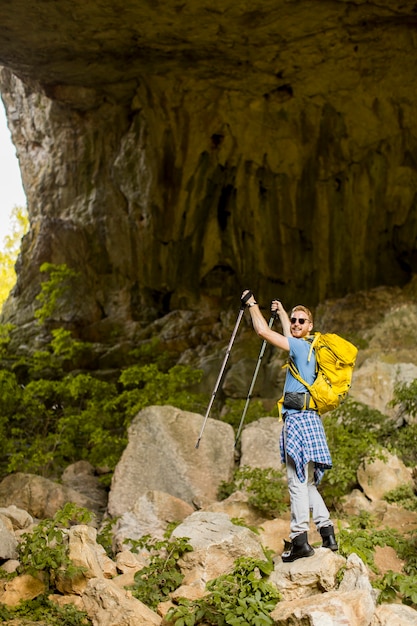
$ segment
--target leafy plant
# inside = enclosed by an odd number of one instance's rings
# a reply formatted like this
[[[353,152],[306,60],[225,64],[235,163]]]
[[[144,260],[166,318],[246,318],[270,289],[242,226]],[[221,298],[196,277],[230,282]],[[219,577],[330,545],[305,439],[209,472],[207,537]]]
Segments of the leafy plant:
[[[342,497],[357,485],[357,470],[364,458],[385,458],[380,451],[382,445],[386,444],[388,438],[391,433],[392,427],[387,417],[378,411],[370,408],[363,404],[348,399],[345,403],[335,410],[324,416],[323,421],[333,462],[333,469],[325,473],[321,486],[324,499],[336,507]]]
[[[417,497],[411,485],[409,484],[403,484],[397,488],[392,490],[388,492],[384,495],[384,500],[390,503],[396,503],[403,508],[407,510],[413,511],[417,511]]]
[[[378,597],[378,603],[389,602],[395,602],[400,597],[403,603],[417,608],[417,575],[412,575],[396,572],[389,570],[382,578],[374,582],[373,586],[381,591]]]
[[[391,400],[390,405],[392,408],[400,404],[402,411],[413,417],[417,416],[417,380],[414,380],[409,383],[397,383],[394,387],[393,399]]]
[[[22,573],[29,573],[37,577],[42,572],[47,589],[54,586],[58,575],[68,578],[72,578],[82,573],[83,569],[74,565],[68,555],[68,544],[65,530],[73,523],[86,523],[91,521],[92,515],[87,509],[81,508],[72,503],[67,503],[63,508],[57,511],[53,518],[41,520],[30,533],[24,533],[18,547],[18,552],[20,564],[18,569]]]
[[[270,555],[266,554],[266,561],[247,557],[241,557],[236,560],[232,572],[223,575],[207,583],[206,588],[208,593],[201,599],[192,601],[182,598],[177,605],[169,610],[165,618],[176,626],[193,626],[199,624],[218,626],[228,625],[233,626],[265,626],[274,624],[269,614],[275,607],[280,598],[280,593],[267,579],[273,570],[274,566]]]
[[[252,468],[248,466],[244,466],[234,471],[232,482],[222,481],[220,484],[218,494],[219,499],[221,500],[226,498],[236,491],[245,491],[248,495],[248,503],[256,508],[261,512],[271,517],[277,517],[288,509],[287,498],[287,488],[281,471],[270,468]]]
[[[36,296],[36,300],[40,303],[40,307],[35,311],[35,317],[42,323],[44,323],[58,313],[60,307],[65,305],[65,296],[70,297],[74,290],[75,281],[79,278],[79,273],[71,269],[65,264],[58,265],[50,263],[43,263],[40,267],[40,272],[49,274],[49,278],[41,283],[41,292]]]
[[[242,527],[248,528],[254,533],[259,535],[260,533],[259,528],[255,526],[248,525],[246,521],[242,518],[231,518],[231,521],[234,525]]]
[[[104,548],[106,553],[109,558],[113,558],[115,555],[113,549],[113,526],[118,522],[119,517],[105,519],[102,523],[96,538],[98,544],[99,544]]]
[[[391,602],[400,600],[404,603],[413,606],[417,606],[417,536],[415,532],[407,536],[401,535],[397,530],[389,528],[381,529],[376,529],[374,519],[367,512],[349,519],[349,528],[339,528],[338,539],[340,555],[347,557],[354,551],[375,574],[379,574],[374,558],[376,546],[390,546],[395,550],[399,558],[405,561],[403,572],[388,571],[381,577],[376,577],[371,584],[380,591],[378,602]]]
[[[0,604],[0,621],[6,622],[6,620],[25,619],[30,620],[31,625],[35,621],[43,624],[65,626],[88,626],[92,624],[91,620],[85,612],[81,611],[71,604],[60,606],[51,601],[45,596],[41,596],[32,600],[22,601],[15,607],[10,607]]]
[[[169,599],[169,594],[180,586],[184,577],[178,565],[178,559],[187,552],[192,551],[192,547],[188,542],[188,538],[177,538],[173,540],[158,540],[147,535],[138,540],[129,539],[125,542],[130,544],[133,552],[144,548],[150,552],[150,564],[134,574],[135,584],[129,588],[134,596],[152,609],[156,609],[159,603]]]
[[[0,398],[0,433],[4,442],[4,448],[0,468],[3,472],[24,471],[50,476],[61,473],[64,466],[84,458],[96,466],[106,466],[113,470],[127,442],[127,428],[138,411],[150,405],[170,404],[185,410],[195,410],[199,397],[189,392],[188,387],[202,374],[184,366],[176,366],[167,372],[161,372],[154,363],[141,366],[133,366],[122,371],[119,382],[102,381],[88,374],[68,374],[56,380],[44,378],[30,380],[24,385],[20,385],[16,374],[5,370],[0,370],[0,383],[2,387]]]
[[[416,531],[412,531],[407,537],[401,537],[397,543],[392,545],[396,550],[399,557],[405,561],[402,573],[389,571],[381,578],[375,581],[372,585],[380,590],[380,594],[378,598],[378,602],[391,602],[400,599],[403,603],[411,606],[417,610],[417,535]]]

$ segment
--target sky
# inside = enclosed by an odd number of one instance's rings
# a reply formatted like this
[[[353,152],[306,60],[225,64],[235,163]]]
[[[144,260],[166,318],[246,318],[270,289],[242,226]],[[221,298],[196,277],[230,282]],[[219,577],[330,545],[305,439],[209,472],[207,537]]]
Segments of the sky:
[[[12,143],[10,133],[7,124],[4,106],[0,97],[0,248],[1,248],[5,238],[10,232],[10,221],[11,212],[14,206],[26,207],[26,197],[23,190],[19,166],[14,145]]]

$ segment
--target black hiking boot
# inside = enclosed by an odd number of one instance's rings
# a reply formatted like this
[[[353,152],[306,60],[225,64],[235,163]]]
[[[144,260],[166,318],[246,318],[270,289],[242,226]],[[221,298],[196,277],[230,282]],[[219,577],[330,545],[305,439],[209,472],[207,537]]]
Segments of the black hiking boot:
[[[291,542],[284,542],[285,548],[283,553],[281,557],[283,562],[292,562],[300,558],[309,557],[314,555],[314,550],[308,542],[307,535],[307,531],[295,537]]]
[[[338,551],[338,545],[335,539],[334,528],[332,525],[330,525],[320,529],[320,534],[322,538],[322,547],[327,548],[333,551]]]

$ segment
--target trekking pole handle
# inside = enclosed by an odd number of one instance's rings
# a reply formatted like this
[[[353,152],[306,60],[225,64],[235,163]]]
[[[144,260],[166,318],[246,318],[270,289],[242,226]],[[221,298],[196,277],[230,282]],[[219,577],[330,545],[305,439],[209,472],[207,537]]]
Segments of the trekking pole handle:
[[[271,312],[271,316],[272,316],[274,320],[277,318],[278,314],[278,310],[276,309],[272,311]],[[279,298],[275,298],[272,302],[277,302],[281,303],[281,300]]]
[[[244,310],[246,308],[247,302],[253,295],[253,294],[250,289],[248,291],[244,297],[242,298],[241,299],[241,309],[243,309]]]

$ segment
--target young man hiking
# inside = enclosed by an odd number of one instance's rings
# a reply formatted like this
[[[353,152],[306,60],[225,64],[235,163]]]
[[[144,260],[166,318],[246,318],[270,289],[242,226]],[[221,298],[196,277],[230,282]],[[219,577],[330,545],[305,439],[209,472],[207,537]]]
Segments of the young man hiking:
[[[286,465],[291,511],[290,534],[291,543],[289,548],[285,550],[281,557],[284,562],[291,562],[299,558],[311,556],[315,553],[308,541],[308,535],[311,511],[314,522],[322,538],[322,546],[334,551],[338,549],[334,533],[334,527],[330,519],[329,512],[317,488],[325,470],[333,467],[323,426],[319,413],[308,407],[309,394],[306,387],[294,377],[288,368],[284,388],[284,403],[282,411],[283,424],[280,443],[282,460]],[[312,384],[316,376],[316,362],[314,350],[309,361],[310,342],[304,340],[313,330],[313,319],[311,311],[300,304],[294,307],[289,318],[280,301],[274,300],[271,305],[271,310],[278,313],[284,334],[274,331],[269,327],[251,291],[247,290],[242,293],[242,300],[249,309],[254,329],[259,336],[271,344],[289,353],[302,377],[308,384]]]

